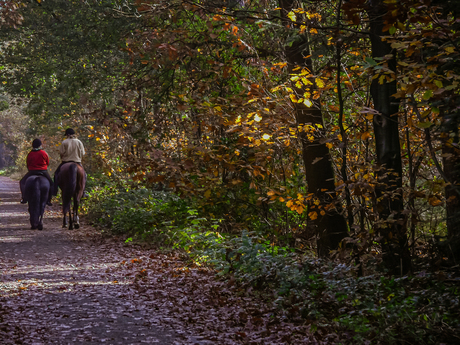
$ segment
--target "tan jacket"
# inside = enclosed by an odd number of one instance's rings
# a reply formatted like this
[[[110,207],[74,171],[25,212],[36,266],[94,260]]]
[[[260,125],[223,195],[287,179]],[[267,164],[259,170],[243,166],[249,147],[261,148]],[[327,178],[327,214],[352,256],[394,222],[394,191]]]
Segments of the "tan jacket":
[[[69,138],[65,139],[62,143],[60,147],[60,155],[63,162],[73,161],[74,162],[81,163],[83,155],[85,155],[84,147],[81,141],[74,136],[70,136]]]

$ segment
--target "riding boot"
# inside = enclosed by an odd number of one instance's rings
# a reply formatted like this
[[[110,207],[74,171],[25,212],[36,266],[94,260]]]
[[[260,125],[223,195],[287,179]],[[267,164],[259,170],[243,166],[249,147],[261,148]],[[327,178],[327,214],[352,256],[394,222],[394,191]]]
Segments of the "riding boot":
[[[29,171],[20,181],[19,183],[20,187],[21,196],[20,203],[22,204],[26,204],[27,202],[24,197],[24,192],[26,180],[30,175]]]

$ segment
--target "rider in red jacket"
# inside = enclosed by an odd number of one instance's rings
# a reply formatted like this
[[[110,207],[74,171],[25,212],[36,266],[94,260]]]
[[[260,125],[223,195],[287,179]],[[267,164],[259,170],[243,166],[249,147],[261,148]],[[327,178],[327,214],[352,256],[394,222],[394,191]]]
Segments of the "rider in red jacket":
[[[47,153],[41,148],[42,144],[40,139],[35,139],[32,144],[32,149],[29,153],[27,157],[27,163],[28,173],[21,179],[20,184],[21,193],[22,197],[20,202],[24,204],[28,202],[24,198],[24,190],[26,181],[29,176],[36,175],[40,175],[44,176],[49,180],[50,184],[50,188],[48,200],[47,205],[52,206],[51,202],[53,185],[53,181],[50,176],[47,170],[49,163],[49,157]]]

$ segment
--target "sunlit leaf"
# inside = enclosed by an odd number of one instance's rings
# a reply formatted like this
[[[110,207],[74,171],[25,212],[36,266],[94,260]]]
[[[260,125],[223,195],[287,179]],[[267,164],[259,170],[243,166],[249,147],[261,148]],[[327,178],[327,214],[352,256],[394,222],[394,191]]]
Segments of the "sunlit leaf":
[[[309,211],[308,215],[311,220],[316,220],[318,217],[318,213],[314,211],[310,212]]]

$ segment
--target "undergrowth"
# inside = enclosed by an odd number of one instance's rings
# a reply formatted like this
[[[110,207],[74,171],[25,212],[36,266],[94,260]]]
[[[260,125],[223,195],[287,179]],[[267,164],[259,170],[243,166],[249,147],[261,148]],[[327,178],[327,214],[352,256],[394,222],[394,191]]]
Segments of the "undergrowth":
[[[185,250],[196,263],[213,265],[221,276],[233,276],[242,287],[256,289],[269,298],[278,306],[278,313],[294,322],[310,324],[311,330],[319,335],[334,332],[343,334],[343,344],[452,344],[460,342],[459,278],[445,272],[421,271],[414,275],[397,278],[377,273],[363,277],[357,277],[355,268],[343,264],[321,260],[295,252],[291,247],[274,245],[263,233],[244,231],[238,236],[219,233],[219,221],[203,217],[184,200],[168,192],[158,192],[145,189],[129,189],[111,186],[93,188],[87,208],[91,219],[97,224],[110,228],[113,233],[128,236],[127,241],[136,240],[153,241],[160,246]]]

